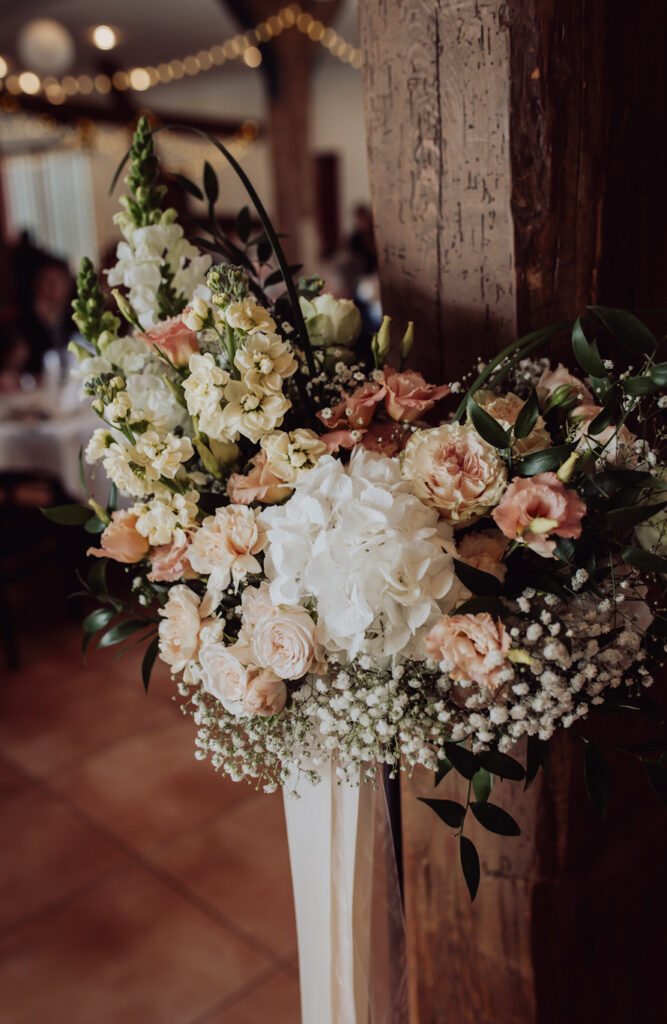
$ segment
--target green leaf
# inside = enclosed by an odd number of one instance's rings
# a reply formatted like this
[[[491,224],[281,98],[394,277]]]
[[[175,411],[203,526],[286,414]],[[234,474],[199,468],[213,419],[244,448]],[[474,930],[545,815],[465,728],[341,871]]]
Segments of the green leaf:
[[[470,804],[470,808],[478,821],[484,828],[493,833],[505,836],[517,836],[521,834],[521,830],[515,820],[508,813],[498,806],[487,802],[474,802]]]
[[[198,200],[204,200],[204,195],[199,187],[195,183],[185,176],[179,173],[174,172],[170,172],[171,178],[177,182],[185,191]]]
[[[89,494],[85,477],[85,474],[83,462],[83,445],[81,445],[79,449],[78,458],[78,470],[79,480],[82,492],[87,499]]]
[[[270,242],[266,239],[257,245],[257,258],[260,264],[266,264],[270,261],[273,251]]]
[[[643,760],[643,765],[652,788],[658,798],[663,805],[667,806],[667,764],[647,760]]]
[[[524,791],[530,786],[536,777],[540,766],[546,774],[548,768],[548,743],[539,739],[535,736],[529,736],[527,742],[526,777]]]
[[[609,801],[611,784],[609,767],[607,759],[604,753],[596,744],[588,740],[585,742],[584,759],[584,769],[586,790],[590,801],[597,813],[603,818],[606,813]]]
[[[556,537],[553,553],[556,557],[568,565],[572,565],[575,553],[575,543],[569,538]]]
[[[623,387],[626,393],[633,397],[637,397],[656,393],[661,387],[649,377],[641,376],[636,376],[627,378],[623,381]]]
[[[107,595],[106,575],[108,563],[108,559],[104,558],[96,558],[87,576],[87,585],[91,592],[96,596]]]
[[[115,612],[112,608],[98,608],[87,616],[83,621],[82,625],[85,633],[94,633],[106,626],[114,616]]]
[[[598,378],[603,378],[607,376],[606,372],[597,348],[596,342],[589,343],[586,338],[581,326],[580,317],[574,323],[572,334],[572,342],[575,358],[584,371],[590,376]]]
[[[640,569],[653,572],[667,572],[667,558],[658,555],[635,546],[629,545],[622,548],[620,554],[622,560],[628,564]]]
[[[654,382],[661,387],[667,386],[667,362],[663,362],[659,364],[656,364],[650,368],[649,373]]]
[[[526,773],[522,765],[518,761],[506,754],[496,751],[481,752],[477,755],[482,766],[490,772],[504,779],[508,779],[516,781],[520,781],[524,779]]]
[[[84,665],[87,665],[87,651],[93,638],[94,634],[92,633],[84,633],[82,639],[82,643],[81,648],[82,658]]]
[[[481,802],[485,802],[491,793],[493,780],[490,772],[486,768],[482,767],[474,775],[472,781],[472,785],[476,801]]]
[[[502,590],[502,585],[496,577],[490,574],[475,568],[458,559],[454,559],[454,567],[456,575],[466,588],[474,594],[478,596],[493,595],[498,595]]]
[[[453,768],[452,764],[446,759],[439,762],[435,775],[434,785],[436,788]]]
[[[612,390],[604,403],[602,410],[591,422],[587,430],[587,434],[594,437],[598,435],[609,426],[613,424],[615,418],[619,410],[619,402],[617,392]]]
[[[448,742],[443,745],[448,759],[456,771],[470,781],[478,769],[479,765],[477,757],[464,747],[452,742]]]
[[[455,610],[454,614],[475,614],[486,612],[496,617],[502,618],[507,613],[507,609],[501,600],[497,597],[492,595],[482,596],[474,597],[464,602]]]
[[[97,649],[102,649],[123,641],[133,634],[142,629],[147,629],[150,624],[147,620],[128,619],[114,626],[102,635],[97,645]]]
[[[477,432],[486,442],[496,448],[503,449],[509,448],[510,442],[507,432],[503,428],[492,416],[479,406],[471,396],[468,401],[468,414],[470,421]]]
[[[557,470],[574,450],[569,446],[564,445],[545,449],[527,455],[516,463],[516,468],[519,475],[528,477],[543,473]]]
[[[648,505],[644,505],[630,506],[612,509],[606,512],[602,517],[604,526],[612,530],[619,530],[634,526],[644,521],[665,508],[667,502],[661,502]]]
[[[588,308],[600,319],[614,336],[623,346],[631,351],[643,354],[653,352],[657,346],[657,342],[651,331],[636,317],[627,311],[599,306],[589,306]]]
[[[143,685],[146,692],[148,692],[149,683],[154,664],[159,650],[159,640],[157,635],[151,642],[147,648],[143,657],[141,670]]]
[[[210,205],[214,207],[219,195],[219,187],[217,175],[209,162],[205,161],[204,165],[203,176],[204,191],[207,199]]]
[[[464,836],[460,836],[460,852],[461,864],[465,880],[469,891],[471,902],[475,899],[478,889],[480,878],[480,867],[479,858],[475,847],[471,840]]]
[[[87,533],[94,534],[102,533],[106,526],[105,522],[96,515],[92,515],[84,524],[84,529]]]
[[[464,807],[460,803],[449,800],[440,800],[420,797],[419,800],[429,806],[441,819],[444,823],[453,828],[460,828],[463,822],[466,812]]]
[[[531,432],[535,426],[539,413],[539,400],[535,389],[533,386],[530,396],[520,411],[514,424],[514,437],[520,439],[527,437]]]
[[[251,215],[248,207],[246,204],[239,212],[236,219],[236,232],[241,241],[246,244],[250,235],[251,225]]]
[[[48,519],[53,522],[62,525],[74,525],[79,526],[85,523],[94,516],[93,510],[87,507],[74,504],[56,506],[48,509],[40,508],[41,513]]]
[[[109,494],[109,497],[107,505],[107,513],[112,514],[117,508],[117,499],[118,495],[116,483],[112,483]]]

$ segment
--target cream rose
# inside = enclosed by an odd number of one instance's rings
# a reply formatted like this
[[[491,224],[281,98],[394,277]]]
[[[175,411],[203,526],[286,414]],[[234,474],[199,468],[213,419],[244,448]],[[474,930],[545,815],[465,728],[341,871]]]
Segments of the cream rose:
[[[510,636],[500,620],[496,620],[489,613],[443,616],[425,638],[426,649],[453,681],[462,684],[479,686],[482,695],[489,700],[497,699],[500,690],[513,675],[513,669],[507,657],[511,646]],[[457,696],[464,701],[466,696],[464,686]]]
[[[199,529],[195,532],[191,543],[189,557],[192,567],[198,572],[209,576],[208,586],[210,590],[224,590],[232,579],[235,586],[249,574],[261,572],[261,566],[255,556],[263,549],[266,539],[264,530],[259,524],[253,510],[244,505],[230,505],[216,509],[215,515],[206,518]]]
[[[495,449],[485,442],[471,426],[451,424],[415,432],[407,443],[403,456],[402,471],[414,494],[428,504],[436,508],[442,517],[453,522],[464,522],[484,515],[498,503],[507,484],[507,470],[504,462]]]
[[[250,678],[245,694],[242,707],[247,714],[268,717],[279,713],[285,705],[287,697],[287,690],[284,681],[270,671],[262,671]]]
[[[278,606],[261,616],[252,624],[252,637],[250,641],[250,651],[253,662],[262,667],[272,670],[279,678],[293,680],[301,678],[309,671],[315,657],[317,644],[315,623],[305,609],[299,606],[290,607]]]
[[[161,659],[171,666],[173,673],[183,669],[187,663],[195,658],[198,652],[202,628],[215,625],[216,619],[208,617],[210,610],[210,602],[205,599],[201,603],[197,594],[186,585],[176,585],[170,589],[167,603],[159,613],[162,618],[158,629],[159,641],[159,651]]]
[[[204,687],[210,694],[220,701],[229,713],[237,714],[243,710],[243,703],[250,678],[251,671],[246,663],[247,648],[236,645],[228,647],[221,643],[202,644],[199,660],[202,669],[201,680]]]

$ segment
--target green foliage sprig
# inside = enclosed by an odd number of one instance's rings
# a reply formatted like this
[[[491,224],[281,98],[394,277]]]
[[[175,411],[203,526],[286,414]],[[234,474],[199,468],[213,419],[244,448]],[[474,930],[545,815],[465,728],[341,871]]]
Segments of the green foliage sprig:
[[[112,312],[104,310],[105,302],[105,297],[100,287],[98,276],[89,257],[84,257],[81,261],[77,279],[77,296],[72,303],[73,319],[82,336],[98,351],[98,343],[100,335],[105,331],[115,335],[121,322]]]

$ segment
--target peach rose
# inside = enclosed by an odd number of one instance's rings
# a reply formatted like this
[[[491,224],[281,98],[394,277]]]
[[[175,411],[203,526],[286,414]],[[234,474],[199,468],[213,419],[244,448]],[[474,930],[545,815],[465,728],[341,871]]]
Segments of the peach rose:
[[[193,570],[188,557],[189,545],[187,541],[180,543],[172,540],[171,543],[152,548],[150,553],[151,571],[147,577],[152,582],[173,582],[182,578],[191,579],[197,575]]]
[[[506,536],[512,539],[521,539],[538,554],[544,557],[552,557],[555,542],[547,538],[549,534],[567,538],[578,538],[582,530],[581,521],[586,512],[586,505],[573,490],[567,489],[554,472],[547,472],[527,478],[515,478],[507,489],[500,503],[492,514],[497,525]]]
[[[387,412],[393,420],[405,422],[413,422],[417,420],[439,400],[450,393],[450,388],[446,385],[437,387],[426,382],[422,375],[413,371],[399,372],[389,367],[385,367],[384,372],[386,390],[385,407]]]
[[[148,540],[139,534],[136,528],[138,517],[135,513],[125,510],[119,510],[112,513],[111,521],[105,528],[100,537],[101,548],[97,549],[90,547],[87,552],[88,556],[107,557],[121,563],[132,564],[140,561],[148,552],[149,545]]]
[[[346,428],[359,429],[367,427],[372,419],[377,405],[386,395],[386,386],[373,382],[367,382],[359,387],[349,396],[344,396],[343,400],[330,410],[322,410],[317,415],[326,428],[331,430],[341,427]],[[325,415],[326,411],[330,413],[329,417]]]
[[[260,573],[261,565],[254,556],[262,550],[266,542],[265,532],[258,522],[253,510],[244,505],[234,504],[216,509],[215,514],[206,518],[199,529],[194,533],[190,546],[189,560],[196,572],[209,575],[209,590],[224,590],[232,580],[235,586],[250,573]]]
[[[316,654],[317,641],[315,623],[305,609],[299,606],[293,607],[277,606],[247,625],[251,633],[250,646],[251,657],[254,663],[275,673],[279,678],[293,680],[302,678],[310,669]]]
[[[497,531],[482,531],[468,534],[457,543],[458,556],[470,566],[494,576],[502,583],[505,579],[507,568],[502,560],[508,545],[507,539]]]
[[[521,410],[525,404],[524,400],[512,392],[497,396],[494,392],[482,389],[475,394],[475,401],[506,430],[513,426]],[[544,419],[538,415],[536,422],[531,432],[526,437],[514,440],[512,449],[515,454],[523,456],[533,452],[542,450],[551,445],[551,438],[547,430]]]
[[[495,620],[487,613],[443,616],[431,630],[424,640],[428,653],[439,662],[442,669],[456,682],[476,685],[486,692],[489,699],[494,699],[513,672],[507,656],[511,645],[509,634],[500,620]],[[465,698],[465,693],[458,695]]]
[[[202,670],[201,680],[205,689],[221,703],[230,714],[238,714],[242,709],[251,673],[250,669],[246,662],[247,649],[235,645],[227,647],[221,643],[202,644],[199,656],[199,660]]]
[[[584,451],[603,449],[601,459],[605,462],[612,464],[636,460],[635,454],[631,448],[637,437],[623,424],[617,432],[615,425],[610,425],[594,435],[589,433],[590,425],[603,409],[589,401],[575,407],[569,415],[569,419],[575,424],[575,438],[577,442],[577,450]]]
[[[588,401],[592,401],[592,396],[581,380],[569,372],[563,364],[559,363],[556,370],[546,369],[541,375],[536,388],[540,401],[544,406],[552,399],[557,389],[566,387],[571,389],[572,397],[577,398],[583,398]]]
[[[252,460],[252,469],[247,475],[233,473],[228,480],[227,489],[230,498],[233,503],[243,505],[249,505],[255,501],[264,504],[272,504],[283,500],[291,495],[293,488],[277,477],[267,466],[266,452],[261,451]]]
[[[498,503],[507,483],[507,470],[504,462],[495,449],[484,441],[470,425],[450,424],[413,433],[406,446],[403,457],[402,470],[416,496],[437,509],[442,517],[453,522],[462,522],[482,516]]]
[[[161,659],[172,667],[172,672],[177,672],[184,668],[187,663],[196,657],[199,649],[201,630],[205,627],[216,623],[216,619],[207,617],[210,610],[210,601],[205,599],[201,603],[197,594],[186,585],[176,585],[170,589],[166,606],[158,612],[162,618],[158,629],[159,639],[159,651]]]
[[[187,366],[191,355],[200,351],[196,333],[183,322],[180,316],[174,316],[160,323],[143,334],[143,338],[151,349],[164,356],[176,367],[182,367]]]
[[[272,672],[265,670],[253,676],[248,683],[243,702],[243,709],[247,714],[268,717],[279,713],[285,705],[287,697],[287,690],[284,682]]]

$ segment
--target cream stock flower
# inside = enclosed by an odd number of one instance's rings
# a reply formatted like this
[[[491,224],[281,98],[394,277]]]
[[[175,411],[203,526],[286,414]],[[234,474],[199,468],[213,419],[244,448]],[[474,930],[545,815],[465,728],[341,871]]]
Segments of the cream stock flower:
[[[187,586],[179,584],[170,589],[166,606],[158,612],[162,618],[158,629],[159,641],[159,651],[161,659],[169,665],[174,673],[182,670],[188,662],[196,658],[198,653],[202,631],[207,627],[215,627],[211,632],[221,631],[221,625],[213,618],[209,617],[212,610],[208,594],[201,602],[197,594]]]
[[[187,436],[179,437],[173,434],[162,435],[155,430],[149,429],[137,437],[133,452],[133,460],[145,469],[145,479],[156,481],[163,477],[171,480],[175,478],[183,463],[187,462],[194,454],[192,443]]]
[[[193,354],[188,363],[189,373],[182,386],[188,411],[192,417],[196,418],[200,429],[210,437],[218,439],[227,439],[222,414],[222,406],[224,402],[224,389],[230,379],[229,373],[217,365],[212,354]]]
[[[107,428],[97,428],[93,433],[87,445],[85,452],[86,461],[91,465],[103,458],[107,448],[112,441],[112,436]]]
[[[338,657],[352,658],[361,653],[377,657],[406,656],[441,613],[453,607],[461,594],[449,551],[453,550],[451,529],[432,510],[412,495],[401,476],[398,461],[356,449],[347,468],[331,456],[323,456],[315,467],[296,480],[294,496],[282,506],[263,510],[259,517],[268,534],[264,570],[271,584],[271,601],[293,607],[311,598],[316,602],[318,639],[327,651]]]
[[[297,363],[287,345],[275,334],[270,335],[258,332],[249,336],[243,347],[236,352],[234,362],[248,388],[254,391],[275,394],[281,394],[283,379],[292,375],[297,370]]]
[[[278,479],[291,484],[305,472],[316,464],[320,457],[328,453],[328,448],[321,438],[310,429],[300,428],[290,432],[274,430],[264,436],[261,440],[261,446],[266,455],[266,466]]]
[[[237,439],[239,434],[247,438],[255,444],[259,442],[262,436],[281,424],[285,413],[290,407],[291,403],[282,394],[260,393],[250,390],[243,381],[230,381],[225,390],[225,398],[228,404],[223,408],[221,420],[226,436],[233,440]]]
[[[165,488],[164,493],[155,497],[146,504],[133,506],[132,511],[137,517],[136,530],[154,546],[161,546],[173,543],[182,544],[186,542],[186,532],[195,527],[198,510],[197,502],[200,495],[195,491],[190,491],[185,494],[174,494]]]
[[[257,303],[253,297],[249,296],[240,302],[231,302],[224,311],[225,319],[231,328],[252,334],[259,331],[266,332],[274,332],[276,326],[275,322],[266,309]]]
[[[495,449],[484,441],[471,426],[452,424],[415,432],[408,441],[402,459],[402,471],[412,490],[419,498],[438,510],[443,517],[454,522],[464,522],[484,515],[497,504],[507,484],[507,470],[504,462]]]
[[[189,556],[192,567],[198,572],[209,576],[208,590],[224,590],[232,579],[235,586],[249,574],[261,572],[261,566],[255,556],[264,548],[266,541],[265,533],[253,510],[244,505],[228,505],[217,509],[215,515],[207,517],[192,538]]]

